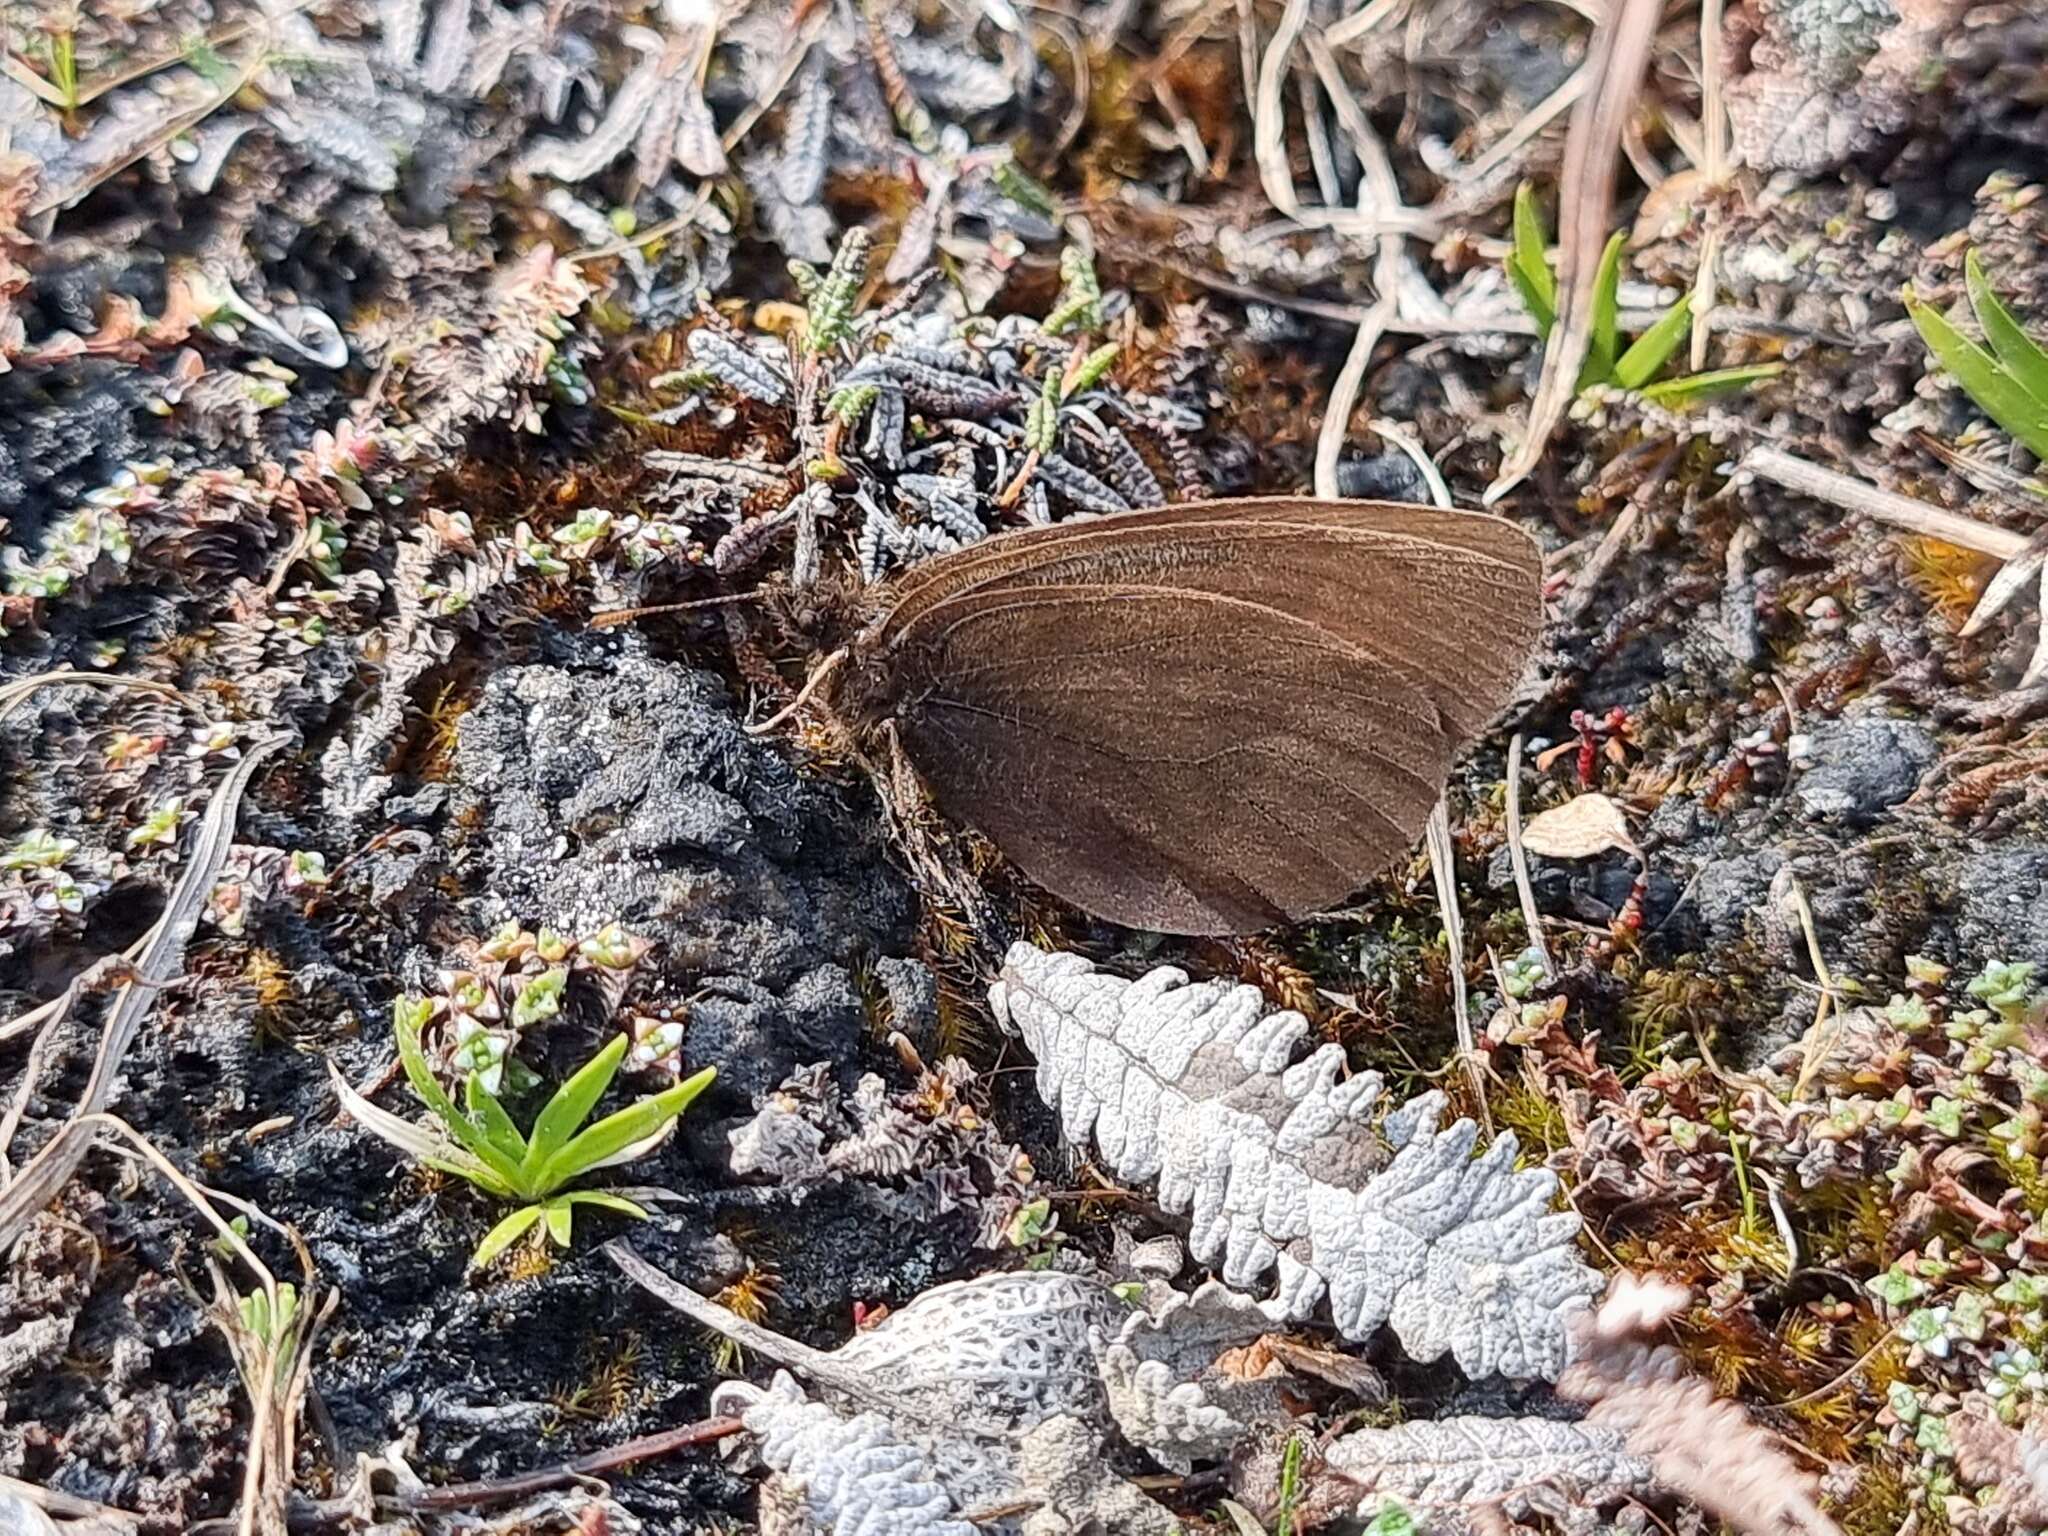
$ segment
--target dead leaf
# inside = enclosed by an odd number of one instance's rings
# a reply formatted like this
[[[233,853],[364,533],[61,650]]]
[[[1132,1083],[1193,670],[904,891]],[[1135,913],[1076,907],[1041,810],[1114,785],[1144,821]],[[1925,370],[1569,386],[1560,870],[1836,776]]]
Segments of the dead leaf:
[[[1271,1357],[1296,1372],[1315,1377],[1351,1395],[1363,1404],[1376,1405],[1388,1401],[1386,1381],[1372,1366],[1356,1356],[1320,1348],[1277,1335],[1269,1335],[1261,1342]]]
[[[1524,826],[1522,841],[1527,850],[1544,857],[1562,859],[1584,859],[1618,847],[1641,858],[1620,805],[1602,794],[1586,793],[1565,804],[1537,814]]]

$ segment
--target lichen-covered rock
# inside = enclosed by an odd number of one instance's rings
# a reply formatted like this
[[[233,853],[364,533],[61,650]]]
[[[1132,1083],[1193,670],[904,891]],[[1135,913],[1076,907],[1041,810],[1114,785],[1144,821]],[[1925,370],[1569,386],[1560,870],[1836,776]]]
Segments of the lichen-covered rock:
[[[1449,1353],[1472,1375],[1553,1376],[1566,1365],[1569,1323],[1600,1282],[1572,1245],[1578,1218],[1552,1209],[1556,1180],[1545,1171],[1516,1169],[1517,1142],[1506,1133],[1475,1159],[1476,1126],[1465,1120],[1439,1130],[1444,1096],[1431,1092],[1381,1114],[1382,1079],[1368,1072],[1340,1082],[1344,1051],[1331,1044],[1296,1062],[1308,1025],[1298,1012],[1270,1012],[1255,986],[1190,982],[1184,971],[1162,966],[1135,982],[1097,973],[1084,957],[1013,944],[989,998],[999,1021],[1038,1056],[1038,1088],[1077,1147],[1093,1137],[1113,1171],[1131,1180],[1157,1179],[1161,1206],[1190,1216],[1190,1251],[1239,1289],[1272,1281],[1271,1317],[1306,1318],[1327,1294],[1339,1331],[1362,1340],[1389,1322],[1408,1353],[1425,1361]]]
[[[1957,953],[2023,961],[2048,961],[2048,845],[2028,837],[1966,856],[1953,866],[1954,898],[1958,916]]]
[[[1916,96],[1924,89],[1924,64],[1963,8],[1963,0],[1779,0],[1761,0],[1755,8],[1757,34],[1749,41],[1749,68],[1728,85],[1728,103],[1738,161],[1763,170],[1789,170],[1813,174],[1836,167],[1906,126]]]
[[[1932,732],[1914,720],[1867,717],[1829,722],[1812,730],[1794,793],[1809,816],[1840,819],[1855,824],[1869,824],[1880,812],[1908,798],[1939,754]]]
[[[908,918],[908,894],[887,870],[876,835],[839,792],[800,776],[774,745],[747,737],[726,687],[713,676],[630,654],[605,667],[511,667],[494,674],[458,729],[456,815],[473,806],[485,819],[482,853],[504,912],[580,932],[611,918],[668,949],[671,960],[706,973],[743,975],[780,990],[823,964],[845,965]]]
[[[718,1062],[723,1090],[747,1096],[766,1094],[801,1064],[853,1061],[864,1018],[850,972],[856,961],[903,948],[912,910],[909,890],[889,867],[877,833],[841,790],[801,776],[773,745],[748,738],[723,683],[683,667],[627,654],[581,658],[583,666],[513,666],[493,675],[460,725],[451,807],[456,824],[481,822],[459,857],[458,871],[485,890],[474,925],[485,931],[508,918],[577,933],[614,920],[653,945],[648,962],[695,984],[685,1049],[690,1060]]]

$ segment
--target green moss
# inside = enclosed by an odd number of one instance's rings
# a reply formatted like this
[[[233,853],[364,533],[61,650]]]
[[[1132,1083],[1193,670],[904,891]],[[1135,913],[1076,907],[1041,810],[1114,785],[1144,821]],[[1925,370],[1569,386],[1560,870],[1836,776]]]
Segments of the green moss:
[[[1525,1162],[1541,1162],[1544,1155],[1568,1144],[1568,1134],[1563,1114],[1553,1099],[1520,1082],[1511,1082],[1489,1094],[1488,1103],[1497,1127],[1514,1133],[1525,1150]]]

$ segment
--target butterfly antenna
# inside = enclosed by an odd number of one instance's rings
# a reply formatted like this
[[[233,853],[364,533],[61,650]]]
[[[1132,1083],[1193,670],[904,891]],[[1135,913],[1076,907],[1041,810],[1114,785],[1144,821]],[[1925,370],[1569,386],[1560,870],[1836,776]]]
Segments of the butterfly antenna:
[[[843,647],[832,653],[814,669],[795,697],[772,716],[756,724],[745,727],[746,733],[751,736],[764,735],[782,724],[800,710],[832,672],[849,657],[849,650]]]
[[[655,615],[725,606],[760,600],[764,594],[757,588],[744,592],[697,600],[667,604],[598,611],[589,615],[588,624],[591,628],[610,627]]]

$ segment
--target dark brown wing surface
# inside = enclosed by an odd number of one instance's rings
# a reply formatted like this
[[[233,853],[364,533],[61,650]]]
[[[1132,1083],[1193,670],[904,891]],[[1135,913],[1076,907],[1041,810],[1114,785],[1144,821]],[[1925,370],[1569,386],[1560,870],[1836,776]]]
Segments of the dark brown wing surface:
[[[901,740],[949,815],[982,829],[1032,878],[1084,909],[1131,926],[1186,933],[1248,932],[1340,899],[1412,845],[1458,749],[1507,702],[1540,629],[1539,558],[1531,541],[1500,520],[1392,504],[1275,500],[1199,504],[1002,537],[918,568],[862,643],[863,659],[886,668]]]

